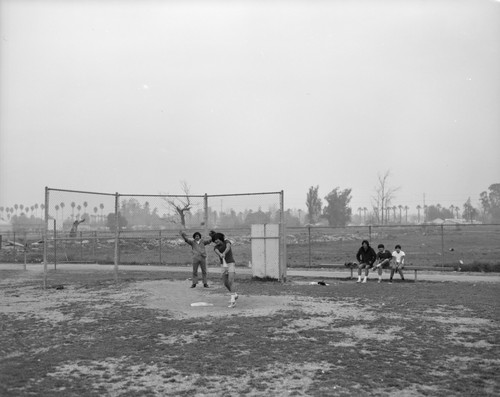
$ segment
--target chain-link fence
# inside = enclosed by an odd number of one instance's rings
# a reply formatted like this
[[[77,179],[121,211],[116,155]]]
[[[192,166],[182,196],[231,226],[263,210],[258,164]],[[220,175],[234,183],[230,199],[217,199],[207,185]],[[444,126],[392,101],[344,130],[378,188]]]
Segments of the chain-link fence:
[[[361,244],[362,240],[367,239],[375,250],[380,243],[384,244],[386,249],[393,251],[396,244],[400,244],[406,255],[406,261],[415,265],[432,266],[459,266],[461,262],[465,264],[478,263],[500,263],[500,225],[464,224],[460,225],[412,225],[390,226],[355,226],[342,228],[320,227],[311,227],[287,228],[287,243],[288,267],[309,266],[319,266],[323,264],[337,264],[355,260],[355,256]]]
[[[286,251],[284,225],[283,192],[212,195],[147,195],[98,193],[46,188],[45,209],[46,229],[43,247],[44,263],[87,263],[107,263],[124,265],[129,264],[180,265],[191,263],[191,251],[179,234],[181,230],[191,236],[196,230],[207,236],[210,229],[223,233],[233,242],[233,249],[237,265],[247,266],[251,260],[251,225],[275,223],[280,225],[280,263],[284,269]],[[217,263],[215,253],[209,253],[208,265]],[[42,246],[30,244],[32,254]]]
[[[205,235],[212,229],[222,232],[234,242],[234,253],[238,265],[247,266],[251,260],[251,224],[279,223],[281,237],[280,266],[300,267],[353,261],[363,239],[368,239],[374,248],[381,242],[391,251],[399,243],[407,255],[407,263],[430,266],[455,266],[461,261],[466,264],[477,262],[498,263],[500,259],[500,225],[472,224],[450,225],[409,225],[333,227],[289,227],[285,230],[282,192],[230,195],[144,195],[85,192],[46,188],[45,228],[38,224],[28,230],[13,232],[2,232],[2,260],[9,262],[42,262],[46,254],[45,264],[74,263],[181,265],[191,263],[190,250],[178,234],[181,229],[191,236],[196,230]],[[216,264],[216,256],[209,251],[208,264]]]

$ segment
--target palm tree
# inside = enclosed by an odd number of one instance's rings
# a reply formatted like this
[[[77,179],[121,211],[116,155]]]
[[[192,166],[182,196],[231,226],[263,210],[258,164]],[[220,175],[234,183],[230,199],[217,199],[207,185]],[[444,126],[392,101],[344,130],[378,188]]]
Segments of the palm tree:
[[[56,215],[55,219],[57,220],[59,208],[59,205],[55,205]]]
[[[14,208],[17,216],[17,211],[19,207],[19,205],[18,204],[14,204]]]
[[[24,205],[20,204],[22,205],[19,205],[19,209],[20,209],[22,215],[24,209]]]
[[[454,216],[454,210],[455,206],[452,204],[449,208],[451,212],[452,216],[453,218]]]
[[[402,221],[402,211],[403,207],[402,205],[398,205],[399,213],[399,222],[401,225]]]
[[[42,214],[41,218],[44,219],[45,219],[45,215],[44,210],[45,210],[45,206],[46,205],[42,204],[41,203],[40,208],[42,212]]]
[[[35,215],[38,219],[38,211],[39,205],[36,203],[34,206],[34,207],[36,211],[36,215]]]
[[[0,211],[3,215],[4,209],[4,207],[2,206],[0,206]],[[0,216],[0,218],[3,218],[3,216]]]
[[[83,206],[79,205],[76,207],[78,211],[77,218],[81,217],[80,216],[80,212],[82,207]]]
[[[62,213],[62,221],[64,224],[64,209],[65,205],[64,202],[61,202],[60,205]]]
[[[70,204],[72,208],[72,220],[74,220],[74,213],[76,204],[75,202],[71,202],[71,204]]]
[[[438,211],[439,216],[441,219],[441,214],[442,206],[438,203],[436,206],[436,207]]]
[[[98,208],[97,206],[93,208],[94,214],[95,214],[94,217],[96,224],[97,222],[97,216]]]
[[[85,215],[87,211],[88,204],[85,200],[83,203],[84,211],[84,215]]]
[[[408,224],[408,220],[407,216],[408,214],[409,206],[405,205],[404,207],[405,213],[405,223]]]

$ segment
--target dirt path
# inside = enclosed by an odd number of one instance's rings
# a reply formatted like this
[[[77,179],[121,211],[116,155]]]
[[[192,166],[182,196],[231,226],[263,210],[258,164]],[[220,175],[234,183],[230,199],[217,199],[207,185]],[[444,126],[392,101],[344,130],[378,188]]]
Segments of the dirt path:
[[[441,272],[419,271],[418,276],[418,281],[434,281],[441,282],[445,281],[462,282],[487,282],[500,283],[500,273],[473,273]],[[345,278],[349,276],[348,270],[310,269],[287,269],[287,278],[300,277],[306,277],[314,279],[331,278]],[[119,272],[134,271],[163,271],[167,272],[171,271],[180,272],[184,271],[189,275],[191,270],[188,266],[151,266],[129,265],[124,265],[119,267]],[[58,264],[56,269],[72,270],[106,271],[111,273],[115,267],[111,265],[87,264]],[[24,264],[20,263],[18,264],[0,264],[0,270],[23,270]],[[26,264],[27,271],[37,273],[44,273],[43,265],[39,264]],[[252,274],[252,269],[237,267],[237,274]],[[219,268],[208,268],[209,274],[219,274]],[[414,271],[407,271],[407,277],[410,281],[414,279]],[[54,264],[49,264],[47,269],[54,270]],[[389,273],[384,273],[383,278],[385,279],[389,277]],[[370,279],[376,279],[376,275],[370,274]]]

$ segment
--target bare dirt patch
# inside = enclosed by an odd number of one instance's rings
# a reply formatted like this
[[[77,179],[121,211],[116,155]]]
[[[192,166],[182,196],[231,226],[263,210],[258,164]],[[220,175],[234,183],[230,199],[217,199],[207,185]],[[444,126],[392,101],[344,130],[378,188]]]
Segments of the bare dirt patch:
[[[370,395],[392,396],[455,395],[498,395],[500,391],[500,317],[497,306],[498,286],[490,284],[480,287],[465,283],[396,283],[392,285],[371,283],[361,286],[351,282],[334,280],[323,286],[291,281],[284,284],[240,279],[238,285],[239,299],[236,308],[227,308],[229,296],[218,279],[210,280],[211,288],[190,288],[185,276],[165,278],[165,274],[130,273],[118,283],[91,274],[61,273],[53,276],[54,284],[44,291],[38,279],[17,274],[2,274],[0,285],[0,396],[44,395],[113,396],[202,396],[249,395],[253,396]],[[207,307],[192,307],[191,303],[201,301],[213,304]],[[394,377],[394,368],[398,368],[398,376]]]

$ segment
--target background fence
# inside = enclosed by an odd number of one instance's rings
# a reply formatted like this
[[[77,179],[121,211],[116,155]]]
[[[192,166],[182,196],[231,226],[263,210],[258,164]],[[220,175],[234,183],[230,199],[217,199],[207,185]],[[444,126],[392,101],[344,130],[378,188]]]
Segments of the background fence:
[[[396,244],[400,244],[407,255],[407,262],[417,265],[436,266],[457,266],[461,259],[465,264],[478,263],[500,263],[500,225],[475,225],[439,226],[426,226],[404,225],[395,227],[383,226],[334,228],[326,227],[289,227],[286,230],[287,267],[312,267],[355,260],[355,255],[363,239],[368,239],[376,250],[377,243],[383,243],[391,252]],[[120,263],[127,264],[182,265],[190,263],[190,252],[175,229],[153,229],[120,231]],[[79,230],[76,237],[70,239],[68,230],[54,230],[52,225],[48,233],[47,246],[48,263],[114,263],[115,247],[115,232],[108,230]],[[1,235],[4,241],[1,258],[5,262],[21,262],[26,259],[28,263],[43,262],[43,230],[19,233],[5,232]],[[247,266],[251,260],[251,247],[250,228],[245,226],[235,227],[217,228],[233,240],[236,259],[239,265]],[[215,255],[209,251],[208,264],[217,264]],[[200,228],[187,228],[189,235]]]
[[[396,244],[400,244],[407,255],[407,262],[427,266],[457,266],[459,262],[500,263],[500,225],[463,224],[459,225],[415,225],[331,227],[284,227],[283,192],[225,195],[188,196],[115,194],[81,192],[47,188],[45,209],[47,230],[37,227],[21,232],[2,232],[4,242],[0,260],[6,262],[42,262],[45,247],[48,264],[79,262],[106,263],[135,264],[172,265],[187,264],[191,262],[190,249],[179,236],[179,230],[183,228],[178,211],[188,205],[190,209],[185,218],[185,229],[189,236],[196,230],[206,235],[209,229],[214,229],[223,232],[234,242],[234,251],[238,265],[247,266],[251,260],[251,239],[250,232],[252,224],[277,223],[282,227],[282,263],[288,267],[312,267],[355,260],[355,255],[363,239],[368,239],[374,248],[382,242],[391,252]],[[208,264],[217,264],[215,254],[209,250]],[[82,220],[75,234],[70,235],[74,222]],[[6,245],[7,241],[15,244]]]
[[[322,264],[341,263],[354,260],[363,239],[369,240],[371,245],[376,251],[377,245],[381,243],[392,252],[396,244],[400,244],[406,255],[406,261],[415,265],[432,266],[458,266],[461,261],[468,265],[475,262],[484,263],[500,263],[500,225],[466,224],[468,225],[409,225],[387,226],[357,226],[341,228],[319,227],[287,228],[287,244],[288,266],[318,266]]]

